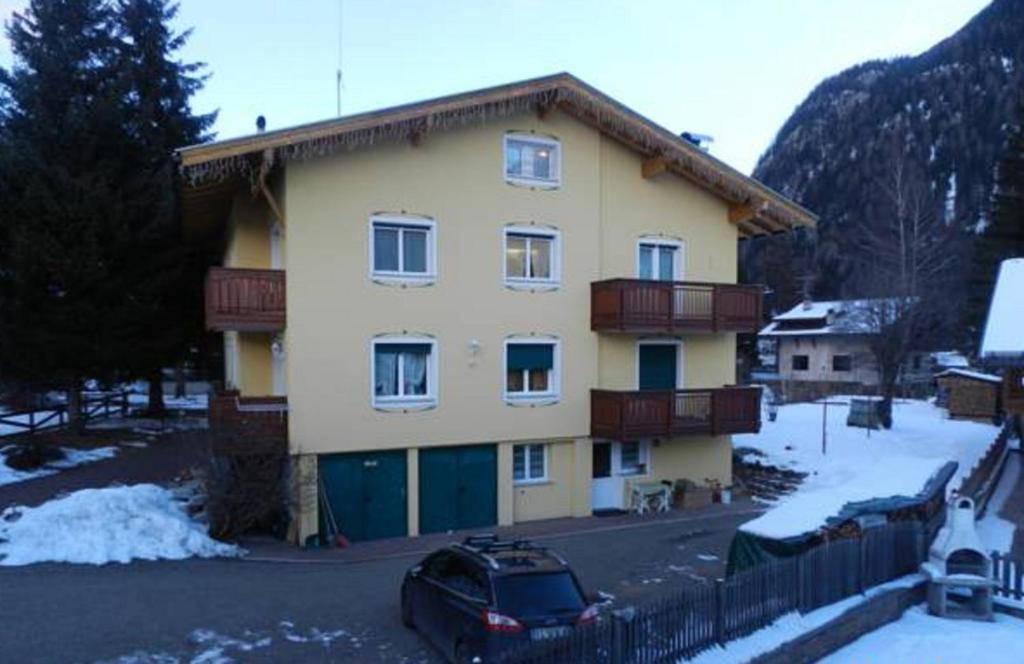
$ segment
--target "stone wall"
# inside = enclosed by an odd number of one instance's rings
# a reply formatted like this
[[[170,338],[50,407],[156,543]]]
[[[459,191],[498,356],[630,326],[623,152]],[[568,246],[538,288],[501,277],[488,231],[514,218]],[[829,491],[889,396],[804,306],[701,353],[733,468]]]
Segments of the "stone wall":
[[[888,590],[849,609],[839,616],[815,629],[771,651],[751,660],[751,664],[809,664],[817,661],[854,641],[860,637],[900,618],[909,607],[924,602],[926,583],[922,581],[913,587]]]

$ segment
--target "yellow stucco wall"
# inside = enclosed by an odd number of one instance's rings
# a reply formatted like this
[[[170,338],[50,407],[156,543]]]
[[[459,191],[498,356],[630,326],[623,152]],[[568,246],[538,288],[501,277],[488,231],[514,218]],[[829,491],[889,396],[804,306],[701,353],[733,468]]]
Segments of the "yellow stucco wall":
[[[574,516],[575,493],[582,491],[589,495],[590,489],[588,476],[584,486],[579,485],[577,474],[578,452],[573,440],[551,442],[547,448],[548,480],[543,483],[514,485],[514,522],[542,519]],[[584,453],[590,454],[588,446]]]
[[[263,396],[272,394],[271,345],[271,336],[266,333],[237,332],[236,350],[238,363],[236,373],[238,382],[235,386],[243,396]]]
[[[731,457],[732,449],[729,436],[712,437],[708,436],[689,436],[663,440],[651,445],[651,479],[658,481],[666,480],[674,482],[679,479],[690,479],[703,487],[705,479],[716,479],[724,485],[731,485]]]
[[[270,268],[270,236],[269,231],[273,217],[263,197],[253,197],[247,190],[236,194],[230,213],[227,243],[224,260],[224,267],[264,269]]]
[[[543,121],[531,115],[430,135],[417,147],[390,144],[307,162],[289,163],[286,173],[288,242],[288,358],[291,444],[295,452],[320,452],[533,439],[580,438],[589,431],[589,389],[596,386],[632,388],[635,374],[633,340],[600,338],[589,330],[589,288],[596,278],[634,275],[638,237],[658,232],[685,240],[687,279],[735,281],[737,231],[727,220],[727,205],[676,175],[666,174],[646,181],[640,177],[640,156],[570,118],[556,113]],[[375,334],[429,334],[438,340],[438,406],[432,410],[405,413],[373,410],[370,395],[370,343]],[[369,218],[375,211],[427,215],[436,220],[438,277],[433,286],[404,288],[373,283],[369,275]],[[555,406],[512,408],[502,401],[503,341],[508,334],[556,334],[561,340],[562,398]],[[556,225],[562,236],[562,287],[554,292],[535,293],[507,290],[502,281],[502,229],[510,222]],[[535,191],[506,184],[502,176],[502,136],[506,130],[532,130],[561,139],[563,185],[555,191]],[[689,341],[700,354],[694,359],[687,350],[687,385],[712,386],[732,382],[734,339],[729,334]],[[476,357],[468,351],[472,340],[481,344]]]

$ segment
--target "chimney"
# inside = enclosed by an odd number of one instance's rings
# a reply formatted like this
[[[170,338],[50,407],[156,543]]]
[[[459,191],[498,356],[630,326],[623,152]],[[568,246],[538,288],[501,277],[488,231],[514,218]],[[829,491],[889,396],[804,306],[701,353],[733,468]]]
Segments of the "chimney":
[[[256,120],[256,128],[258,133],[263,133],[266,129],[266,119],[264,115],[259,115]]]

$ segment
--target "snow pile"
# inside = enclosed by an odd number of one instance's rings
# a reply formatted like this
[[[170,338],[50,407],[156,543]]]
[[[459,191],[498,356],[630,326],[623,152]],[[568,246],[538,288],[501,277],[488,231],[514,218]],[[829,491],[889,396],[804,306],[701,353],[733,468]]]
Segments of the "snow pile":
[[[836,603],[821,608],[803,615],[797,612],[785,614],[769,625],[745,637],[728,642],[723,646],[715,646],[690,660],[680,660],[678,664],[744,664],[760,655],[771,651],[833,620],[849,609],[890,589],[911,587],[925,579],[916,573],[867,590],[863,595],[855,595]],[[875,660],[869,658],[861,661],[874,663]]]
[[[983,661],[987,664],[1018,664],[1022,658],[1020,647],[1024,640],[1024,621],[997,613],[993,622],[942,619],[928,615],[923,606],[917,606],[908,610],[900,619],[862,637],[846,647],[820,661],[829,664],[878,664],[915,662],[956,663]]]
[[[98,489],[83,489],[33,508],[11,507],[0,513],[0,565],[17,566],[49,561],[96,564],[112,562],[128,563],[132,560],[181,559],[191,557],[238,556],[242,551],[237,547],[210,539],[204,526],[189,517],[184,507],[169,490],[150,484]]]
[[[848,502],[896,496],[914,496],[923,489],[928,479],[947,461],[956,461],[959,467],[948,486],[955,489],[996,438],[999,429],[993,425],[947,419],[945,411],[923,401],[898,401],[893,405],[893,429],[876,431],[846,426],[847,405],[829,405],[827,411],[827,453],[822,455],[823,404],[793,404],[780,407],[776,422],[763,421],[761,433],[733,436],[733,445],[739,448],[753,448],[765,455],[757,461],[810,474],[797,491],[764,515],[742,526],[744,531],[770,538],[792,537],[816,530]],[[828,404],[848,403],[849,397],[831,397]]]
[[[49,463],[37,469],[22,471],[11,468],[0,459],[0,486],[13,483],[51,475],[67,469],[93,462],[111,458],[117,455],[119,451],[117,447],[105,447],[90,449],[82,449],[63,447],[64,458]],[[10,450],[13,446],[0,447],[0,458],[2,458],[5,452]]]

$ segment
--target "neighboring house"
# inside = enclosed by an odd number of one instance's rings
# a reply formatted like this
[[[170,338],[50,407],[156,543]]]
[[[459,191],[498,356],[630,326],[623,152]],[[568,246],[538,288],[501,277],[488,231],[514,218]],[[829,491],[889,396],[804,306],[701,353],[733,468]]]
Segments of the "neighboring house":
[[[955,368],[946,370],[936,375],[936,382],[938,386],[936,404],[948,410],[950,418],[976,419],[989,422],[998,418],[1000,410],[1002,377],[995,375],[964,369]]]
[[[982,361],[987,365],[1003,369],[1003,408],[1009,415],[1024,416],[1024,258],[1007,259],[1001,263],[988,314],[980,351]]]
[[[811,213],[569,75],[563,74],[410,105],[179,150],[185,226],[192,233],[226,233],[223,267],[211,270],[207,292],[207,325],[224,332],[226,382],[241,393],[216,399],[214,422],[265,420],[271,432],[287,408],[287,440],[299,489],[298,536],[303,542],[319,528],[317,488],[320,483],[341,530],[353,540],[591,514],[594,509],[625,507],[631,481],[731,481],[731,434],[759,430],[759,390],[735,387],[736,332],[756,332],[761,314],[761,288],[736,285],[738,240],[815,224]]]
[[[872,300],[812,301],[808,300],[777,316],[759,333],[760,340],[774,340],[779,387],[787,400],[804,400],[835,393],[851,393],[873,392],[879,384],[880,379],[876,361],[870,347],[871,337],[877,333],[877,327],[871,314]],[[926,390],[931,378],[931,361],[927,353],[914,352],[901,372],[900,383],[904,389]]]

